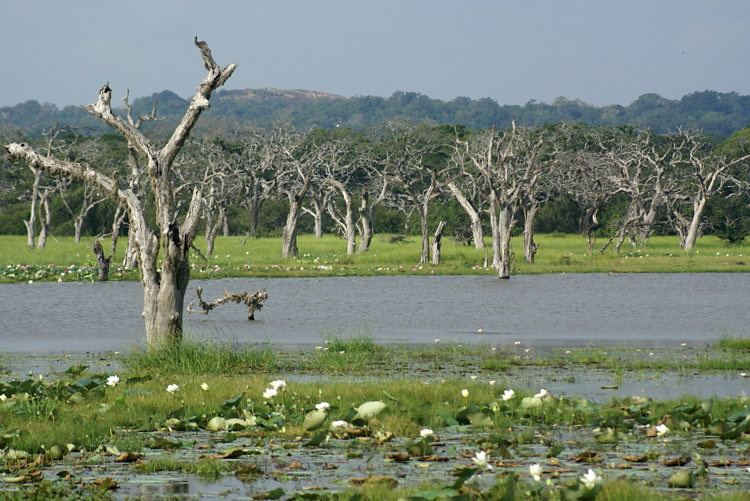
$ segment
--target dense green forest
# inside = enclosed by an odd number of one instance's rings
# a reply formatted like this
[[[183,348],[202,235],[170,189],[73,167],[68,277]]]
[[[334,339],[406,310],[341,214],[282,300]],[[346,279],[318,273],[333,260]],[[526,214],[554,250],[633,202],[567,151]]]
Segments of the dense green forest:
[[[249,121],[257,125],[267,126],[279,122],[289,122],[298,129],[343,127],[363,131],[394,121],[406,121],[431,124],[460,124],[473,129],[493,126],[508,128],[514,119],[519,125],[536,126],[564,121],[585,123],[591,126],[614,126],[627,125],[650,128],[660,134],[674,131],[679,127],[699,130],[708,135],[723,138],[750,124],[750,96],[710,91],[693,92],[677,100],[666,99],[656,94],[644,94],[627,106],[613,105],[598,107],[560,97],[549,103],[531,101],[523,105],[501,105],[490,97],[477,100],[461,97],[445,102],[418,93],[398,91],[388,98],[369,96],[344,97],[314,91],[262,89],[256,90],[218,90],[199,128],[214,129],[218,121],[225,124],[237,121]],[[101,124],[78,106],[67,106],[61,109],[51,104],[41,104],[33,100],[13,106],[0,108],[0,127],[17,131],[35,137],[55,123],[85,127],[98,132],[106,130]],[[184,112],[189,102],[169,90],[133,100],[132,105],[134,116],[149,113],[157,102],[159,114],[166,120],[147,124],[144,129],[170,129]]]

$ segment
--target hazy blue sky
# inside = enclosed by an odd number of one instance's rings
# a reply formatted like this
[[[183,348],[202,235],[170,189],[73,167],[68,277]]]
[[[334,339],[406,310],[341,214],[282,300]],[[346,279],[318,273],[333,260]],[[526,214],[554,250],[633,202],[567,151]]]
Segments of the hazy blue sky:
[[[640,95],[651,91],[672,99],[697,90],[733,91],[750,95],[750,0],[525,0],[433,1],[421,0],[264,1],[124,0],[114,1],[0,0],[0,38],[4,55],[0,61],[0,107],[34,99],[63,106],[93,103],[101,85],[109,81],[118,100],[129,87],[133,98],[169,89],[184,97],[191,96],[205,74],[193,37],[207,41],[218,64],[239,63],[239,68],[225,86],[230,89],[266,87],[311,89],[349,96],[362,95],[390,96],[395,90],[412,91],[447,100],[460,96],[493,98],[501,104],[523,104],[532,99],[549,102],[559,95],[593,104],[628,104]]]

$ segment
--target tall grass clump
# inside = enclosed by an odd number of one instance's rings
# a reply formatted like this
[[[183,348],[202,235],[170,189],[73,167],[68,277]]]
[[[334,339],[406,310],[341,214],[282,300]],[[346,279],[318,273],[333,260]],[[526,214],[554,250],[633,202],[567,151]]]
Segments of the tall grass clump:
[[[375,354],[380,361],[387,351],[384,347],[378,346],[366,327],[359,327],[351,336],[346,336],[340,333],[320,333],[324,343],[317,347],[319,354],[313,365],[319,370],[329,373],[355,372],[363,370],[370,366],[375,360]]]
[[[244,350],[232,343],[184,339],[182,343],[156,350],[139,347],[129,354],[124,360],[124,365],[128,370],[136,373],[145,372],[161,374],[221,374],[267,370],[275,361],[275,355],[269,348],[258,351],[248,348]]]
[[[727,350],[742,351],[750,351],[750,337],[742,337],[726,335],[722,335],[719,340],[715,343],[715,347],[719,349]]]

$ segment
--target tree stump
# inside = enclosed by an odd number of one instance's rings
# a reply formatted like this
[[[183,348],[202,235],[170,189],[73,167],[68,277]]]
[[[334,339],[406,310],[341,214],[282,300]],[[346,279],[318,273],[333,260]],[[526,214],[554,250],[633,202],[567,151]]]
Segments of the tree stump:
[[[111,256],[107,257],[104,256],[104,253],[100,242],[98,240],[93,242],[93,251],[95,255],[97,260],[98,270],[98,281],[103,282],[108,281],[108,277],[111,261]]]

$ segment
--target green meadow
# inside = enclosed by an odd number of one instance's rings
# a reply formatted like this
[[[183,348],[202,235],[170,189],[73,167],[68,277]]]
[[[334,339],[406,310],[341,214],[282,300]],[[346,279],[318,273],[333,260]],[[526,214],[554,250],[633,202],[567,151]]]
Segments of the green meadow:
[[[364,275],[435,274],[449,275],[484,274],[492,275],[490,240],[485,249],[476,249],[472,246],[454,242],[450,237],[443,241],[440,265],[418,265],[421,246],[419,237],[408,237],[399,242],[391,243],[391,235],[376,235],[368,252],[349,256],[345,252],[345,241],[331,234],[316,240],[311,234],[298,237],[298,258],[281,259],[281,240],[277,238],[248,239],[243,246],[243,237],[217,237],[213,254],[204,258],[196,253],[192,256],[193,278],[260,276],[341,276]],[[520,237],[513,238],[511,248],[514,253],[514,274],[547,273],[740,272],[750,271],[750,242],[728,244],[713,236],[702,237],[692,251],[687,253],[680,248],[676,237],[652,237],[645,248],[635,250],[626,243],[618,256],[610,249],[601,254],[597,249],[603,245],[601,241],[590,253],[586,241],[581,236],[548,234],[535,237],[540,246],[534,263],[525,263]],[[24,236],[0,236],[0,281],[15,282],[34,280],[90,280],[95,277],[95,259],[91,249],[91,241],[83,240],[77,244],[69,237],[49,239],[45,249],[28,249]],[[137,279],[137,273],[114,265],[110,279]],[[122,263],[125,242],[122,238],[112,263]],[[195,242],[199,249],[206,247],[200,236]]]

